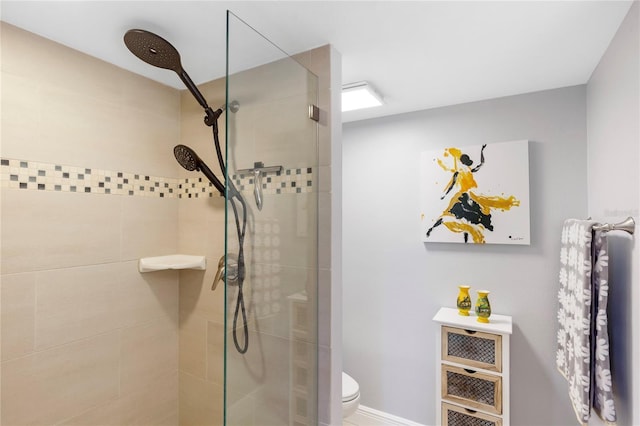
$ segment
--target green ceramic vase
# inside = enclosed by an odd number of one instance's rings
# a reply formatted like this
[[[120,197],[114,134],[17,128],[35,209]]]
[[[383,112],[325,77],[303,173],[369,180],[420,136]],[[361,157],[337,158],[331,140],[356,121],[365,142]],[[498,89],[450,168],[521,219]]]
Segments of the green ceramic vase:
[[[475,306],[475,310],[477,317],[477,321],[483,323],[489,323],[489,318],[491,314],[491,308],[490,303],[488,297],[489,291],[482,290],[478,290],[478,298]]]

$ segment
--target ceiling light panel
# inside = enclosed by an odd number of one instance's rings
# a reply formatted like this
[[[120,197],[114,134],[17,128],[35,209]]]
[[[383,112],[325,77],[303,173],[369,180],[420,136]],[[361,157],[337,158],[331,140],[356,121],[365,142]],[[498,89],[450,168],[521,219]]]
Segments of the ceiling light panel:
[[[342,88],[342,112],[351,111],[359,109],[369,108],[383,105],[383,99],[369,83],[365,82],[358,82],[345,85]]]

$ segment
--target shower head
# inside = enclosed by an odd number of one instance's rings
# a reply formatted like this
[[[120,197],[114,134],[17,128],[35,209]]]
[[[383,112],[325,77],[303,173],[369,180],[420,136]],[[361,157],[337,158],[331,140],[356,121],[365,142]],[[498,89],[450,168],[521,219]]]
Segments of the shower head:
[[[190,148],[184,145],[178,145],[174,147],[174,155],[179,164],[184,168],[189,171],[193,171],[197,169],[197,165],[198,161],[201,161],[195,152]]]
[[[136,57],[153,66],[174,71],[176,72],[187,88],[206,112],[205,123],[209,126],[213,126],[216,120],[222,113],[221,109],[214,111],[208,105],[204,97],[184,69],[181,64],[180,56],[176,48],[163,38],[155,34],[145,30],[139,29],[131,29],[124,34],[124,42],[127,47]]]
[[[177,73],[183,72],[179,54],[176,48],[163,38],[151,32],[139,29],[133,29],[126,32],[124,38],[124,43],[131,52],[140,59],[149,64],[156,67],[172,70]]]
[[[199,157],[192,149],[184,145],[178,145],[174,147],[174,155],[179,164],[188,171],[192,171],[196,170],[201,171],[224,197],[225,191],[225,187],[210,169]]]

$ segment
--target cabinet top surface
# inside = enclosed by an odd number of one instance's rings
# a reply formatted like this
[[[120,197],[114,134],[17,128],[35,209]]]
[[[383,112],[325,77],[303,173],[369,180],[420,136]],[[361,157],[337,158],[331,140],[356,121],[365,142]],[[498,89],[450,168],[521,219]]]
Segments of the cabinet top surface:
[[[503,334],[512,334],[512,317],[510,316],[492,314],[489,318],[489,323],[479,323],[475,314],[471,312],[469,316],[465,316],[459,315],[457,309],[442,307],[433,318],[433,321],[446,325],[467,329]]]

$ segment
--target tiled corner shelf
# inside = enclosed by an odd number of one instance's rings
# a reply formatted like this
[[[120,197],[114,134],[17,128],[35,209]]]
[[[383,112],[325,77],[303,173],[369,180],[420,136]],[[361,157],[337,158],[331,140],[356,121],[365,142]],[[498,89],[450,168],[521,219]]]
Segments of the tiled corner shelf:
[[[203,256],[177,254],[173,255],[141,258],[139,261],[139,270],[141,273],[165,270],[188,269],[206,270],[206,258]]]

